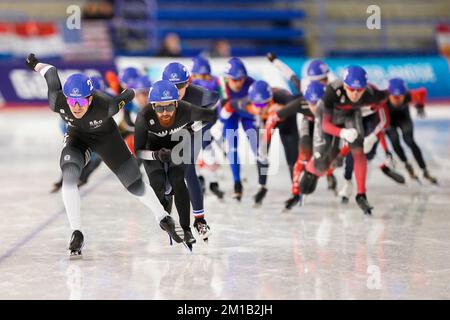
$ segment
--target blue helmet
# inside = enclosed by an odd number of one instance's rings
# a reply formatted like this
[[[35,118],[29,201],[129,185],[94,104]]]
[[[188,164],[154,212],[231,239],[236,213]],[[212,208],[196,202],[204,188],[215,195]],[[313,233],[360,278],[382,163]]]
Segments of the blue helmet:
[[[308,85],[304,95],[305,100],[312,104],[318,103],[316,102],[320,99],[321,99],[324,94],[325,90],[325,86],[318,81],[312,81]]]
[[[249,87],[248,94],[250,101],[255,104],[263,104],[268,102],[272,99],[273,95],[272,90],[268,83],[262,80],[258,80],[258,81],[253,82],[251,86]]]
[[[190,76],[188,69],[183,65],[177,62],[174,62],[169,64],[165,67],[162,75],[162,79],[165,80],[169,81],[174,84],[178,84],[183,83],[188,81]]]
[[[137,91],[144,91],[150,89],[151,85],[151,81],[149,80],[148,76],[141,76],[137,78],[130,82],[129,87],[129,88],[133,89]]]
[[[398,96],[405,95],[406,91],[407,93],[407,88],[405,83],[403,79],[399,78],[393,78],[389,80],[388,90],[389,94],[393,95],[394,96]]]
[[[128,85],[130,81],[134,80],[135,79],[140,76],[139,72],[136,68],[132,67],[127,67],[121,71],[119,75],[119,79],[122,84],[124,84]]]
[[[225,67],[225,70],[224,75],[229,78],[234,79],[239,79],[245,77],[247,77],[247,71],[243,63],[240,59],[236,57],[232,57],[227,63]]]
[[[76,73],[69,76],[65,82],[63,88],[63,92],[66,97],[75,98],[83,98],[92,95],[94,89],[92,81],[89,77],[81,73]]]
[[[327,64],[321,60],[312,60],[308,66],[307,71],[307,76],[309,80],[313,81],[320,80],[327,77],[328,76],[329,68]]]
[[[351,65],[344,70],[343,79],[344,84],[351,88],[356,89],[365,88],[367,85],[367,77],[368,79],[367,73],[362,67],[354,65]]]
[[[192,59],[193,63],[193,64],[191,72],[192,74],[205,75],[210,75],[211,73],[211,67],[209,61],[205,58],[201,56],[197,56]]]
[[[94,90],[104,91],[106,88],[105,82],[101,76],[95,75],[90,77],[92,81],[92,84],[94,88]]]
[[[176,101],[179,99],[179,93],[176,85],[169,81],[165,80],[161,80],[154,83],[150,89],[148,98],[148,102],[153,103],[163,102]]]

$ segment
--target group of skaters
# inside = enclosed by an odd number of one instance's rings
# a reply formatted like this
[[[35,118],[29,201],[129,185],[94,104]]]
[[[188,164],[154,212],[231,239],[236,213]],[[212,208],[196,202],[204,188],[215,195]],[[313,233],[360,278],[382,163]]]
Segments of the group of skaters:
[[[396,168],[394,159],[384,136],[388,137],[397,156],[404,164],[410,178],[421,181],[406,156],[400,141],[399,130],[405,143],[410,147],[424,178],[437,185],[437,181],[428,171],[421,151],[414,139],[409,107],[412,103],[416,108],[419,116],[423,116],[427,93],[424,88],[410,90],[401,78],[390,79],[387,90],[380,90],[367,81],[367,73],[361,66],[353,65],[346,68],[341,78],[333,80],[333,75],[324,61],[313,60],[307,64],[306,78],[300,80],[290,68],[273,54],[266,55],[289,84],[289,89],[272,87],[265,81],[252,79],[241,59],[234,57],[228,60],[220,77],[213,76],[209,61],[201,56],[193,58],[191,68],[174,61],[165,67],[159,80],[152,83],[147,75],[133,67],[124,68],[118,75],[110,71],[102,77],[77,73],[70,75],[62,85],[55,67],[40,61],[31,53],[25,61],[29,68],[41,74],[47,82],[50,109],[61,116],[64,139],[60,161],[62,176],[51,192],[60,190],[72,232],[69,248],[71,258],[81,257],[84,243],[81,220],[79,187],[87,183],[89,177],[102,161],[109,167],[129,193],[139,199],[154,215],[161,229],[168,233],[170,241],[182,243],[191,250],[196,240],[191,231],[191,206],[194,218],[193,227],[203,241],[207,241],[212,233],[205,219],[204,196],[206,189],[219,199],[226,197],[218,182],[219,150],[225,155],[231,170],[234,186],[232,198],[240,202],[244,194],[240,171],[238,148],[240,137],[245,137],[255,158],[259,186],[253,195],[254,207],[261,206],[268,192],[269,149],[274,130],[278,129],[290,175],[291,195],[284,204],[285,211],[302,204],[304,196],[313,193],[321,176],[326,176],[328,188],[341,198],[343,203],[348,203],[353,193],[353,172],[356,180],[356,203],[365,214],[371,214],[373,208],[366,195],[367,161],[374,159],[378,145],[382,146],[386,159],[378,166],[386,176],[401,184],[405,183],[405,178]],[[344,165],[344,186],[338,191],[334,170]],[[171,214],[174,203],[179,217],[177,224]],[[140,165],[148,176],[149,185],[142,179]],[[246,135],[238,135],[240,125]],[[199,167],[206,176],[197,173]]]

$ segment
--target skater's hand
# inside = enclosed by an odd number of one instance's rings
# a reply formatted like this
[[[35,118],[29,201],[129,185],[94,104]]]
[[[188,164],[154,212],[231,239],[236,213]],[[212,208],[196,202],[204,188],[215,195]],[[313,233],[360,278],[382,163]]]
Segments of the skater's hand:
[[[417,104],[416,106],[417,112],[417,116],[422,119],[423,119],[427,116],[425,114],[424,105],[422,104]]]
[[[356,139],[358,137],[358,133],[356,129],[352,128],[348,129],[346,128],[342,128],[340,134],[340,138],[341,138],[349,142],[349,143],[353,143]]]
[[[171,161],[171,150],[169,149],[163,148],[155,152],[155,155],[158,160],[165,163]]]
[[[377,141],[378,139],[377,137],[373,132],[366,137],[364,139],[363,145],[363,149],[365,154],[369,153],[372,149],[374,145]]]
[[[277,60],[277,57],[275,53],[270,52],[266,54],[267,59],[271,62],[273,62],[276,58]]]
[[[33,53],[30,53],[27,58],[26,61],[26,65],[33,71],[35,71],[35,68],[38,62],[39,62],[38,60]]]

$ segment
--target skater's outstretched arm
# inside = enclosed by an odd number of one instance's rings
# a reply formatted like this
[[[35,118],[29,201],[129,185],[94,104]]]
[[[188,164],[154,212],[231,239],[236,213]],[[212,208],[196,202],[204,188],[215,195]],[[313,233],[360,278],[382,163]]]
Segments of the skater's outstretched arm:
[[[268,60],[272,62],[277,68],[285,79],[286,80],[290,82],[297,91],[299,94],[301,91],[301,84],[300,80],[292,69],[287,65],[279,59],[277,57],[274,53],[268,53],[267,56]]]
[[[48,93],[49,107],[54,112],[58,103],[58,99],[64,99],[64,96],[62,92],[62,87],[59,76],[55,67],[49,64],[40,63],[33,53],[28,55],[26,61],[26,65],[32,70],[40,73],[45,78],[48,88]]]
[[[127,104],[133,100],[135,96],[135,93],[133,89],[126,89],[123,91],[118,95],[112,98],[111,98],[108,109],[108,117],[110,117],[114,115]]]
[[[190,120],[193,121],[206,121],[211,123],[215,123],[217,119],[217,112],[216,108],[211,109],[201,108],[198,107],[189,103],[187,103],[187,109],[188,107],[190,111]],[[186,102],[183,101],[183,103],[186,103]]]
[[[308,106],[307,102],[302,98],[304,97],[297,97],[297,98],[289,102],[285,107],[281,109],[276,112],[279,118],[286,118],[295,114],[300,113],[306,116],[313,117],[314,117],[314,114],[313,114]]]

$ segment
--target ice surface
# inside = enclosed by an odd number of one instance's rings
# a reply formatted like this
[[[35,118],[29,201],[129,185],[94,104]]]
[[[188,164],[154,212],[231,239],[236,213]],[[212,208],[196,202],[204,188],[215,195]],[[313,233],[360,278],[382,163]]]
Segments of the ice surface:
[[[290,184],[284,158],[278,174],[269,177],[269,192],[262,208],[253,210],[251,197],[256,190],[256,169],[245,165],[244,199],[240,204],[231,200],[232,185],[228,166],[221,167],[221,184],[227,192],[227,198],[221,203],[208,193],[205,200],[206,216],[213,232],[208,245],[197,242],[191,255],[180,245],[169,247],[167,235],[156,225],[153,217],[141,203],[129,195],[103,164],[83,189],[82,218],[86,244],[83,260],[69,262],[67,249],[70,233],[60,194],[49,194],[52,183],[59,178],[59,152],[62,139],[57,126],[57,117],[45,110],[0,111],[0,299],[367,299],[450,299],[450,107],[444,108],[429,108],[429,119],[416,121],[415,134],[431,172],[439,178],[440,186],[436,187],[424,182],[423,187],[407,178],[407,186],[400,186],[384,177],[377,168],[381,155],[371,164],[368,185],[368,198],[375,207],[372,217],[364,216],[353,201],[344,206],[326,188],[325,180],[320,182],[316,193],[307,197],[304,207],[295,207],[290,213],[282,213],[281,209],[290,192]],[[342,169],[335,172],[342,186]]]

